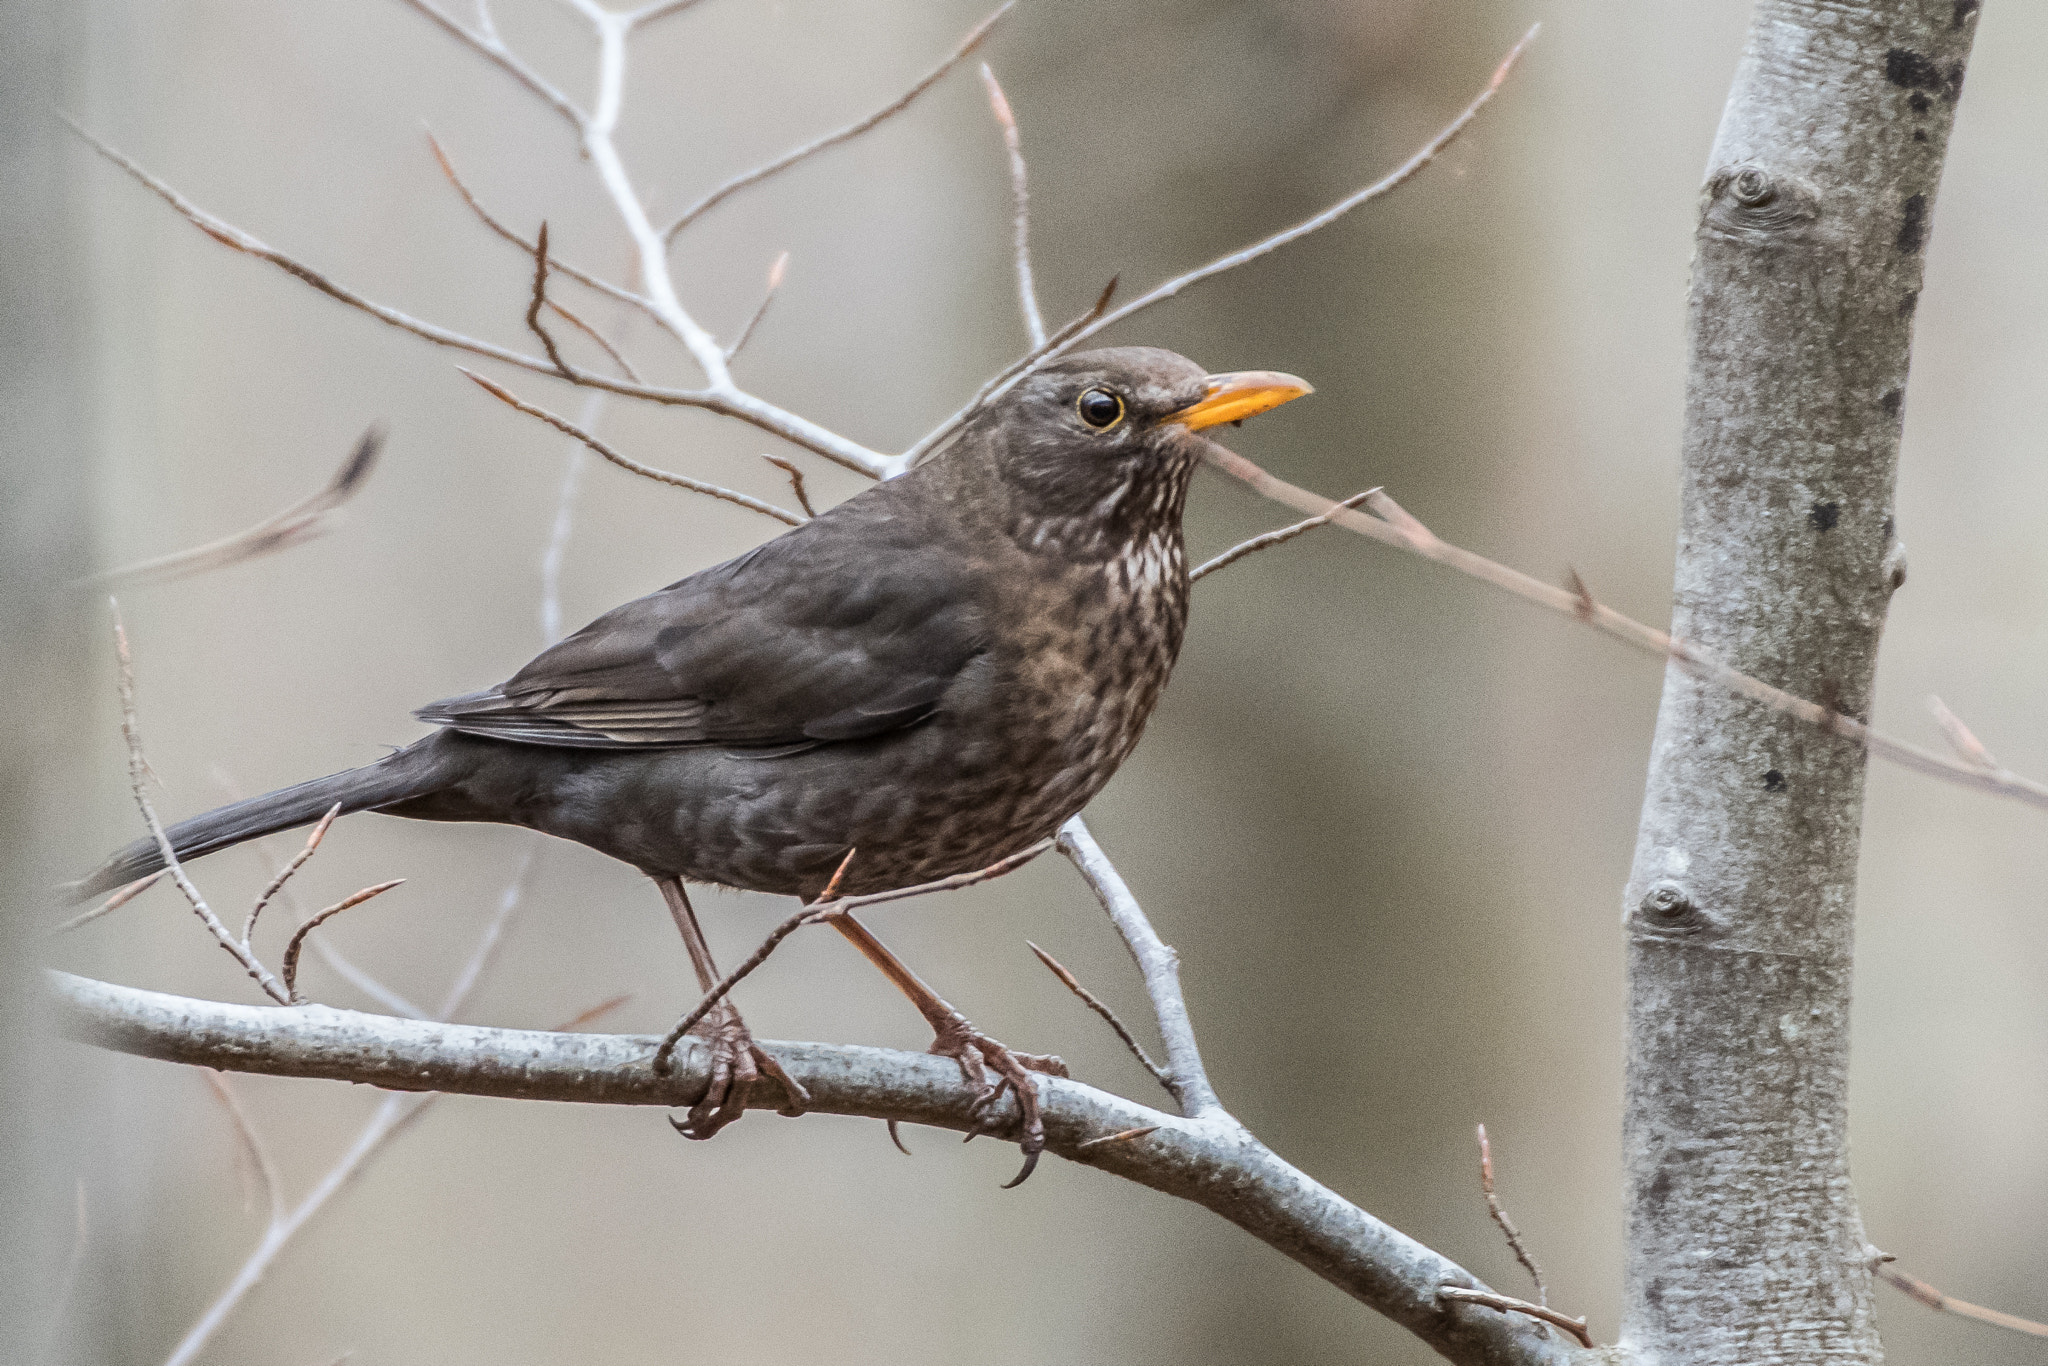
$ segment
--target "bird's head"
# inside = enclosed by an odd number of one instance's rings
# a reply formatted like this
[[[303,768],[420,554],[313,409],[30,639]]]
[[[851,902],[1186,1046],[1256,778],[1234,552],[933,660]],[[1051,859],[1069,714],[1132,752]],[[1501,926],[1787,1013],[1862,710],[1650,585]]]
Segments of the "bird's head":
[[[1013,505],[1075,551],[1107,553],[1162,526],[1179,527],[1189,481],[1203,449],[1198,431],[1261,413],[1312,391],[1308,384],[1290,375],[1266,371],[1211,374],[1181,355],[1159,348],[1125,346],[1064,356],[1022,380],[976,419],[961,445],[985,460],[1010,491]]]

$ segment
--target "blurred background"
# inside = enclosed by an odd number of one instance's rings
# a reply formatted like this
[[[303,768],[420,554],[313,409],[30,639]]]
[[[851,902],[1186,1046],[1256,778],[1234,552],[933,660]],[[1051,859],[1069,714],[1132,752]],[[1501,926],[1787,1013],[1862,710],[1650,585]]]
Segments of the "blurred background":
[[[34,330],[14,334],[12,469],[14,552],[27,586],[188,547],[243,527],[318,486],[369,422],[389,423],[387,457],[337,533],[276,558],[124,596],[151,759],[167,817],[361,762],[419,734],[410,707],[502,679],[540,646],[540,570],[569,450],[456,375],[456,360],[214,244],[52,126],[50,98],[203,205],[381,301],[519,347],[528,262],[482,229],[436,171],[421,132],[431,126],[484,200],[526,232],[546,218],[561,256],[631,283],[622,234],[563,124],[401,4],[95,0],[10,27],[10,132],[37,198],[5,247]],[[986,50],[1016,109],[1031,164],[1035,257],[1047,316],[1073,315],[1117,272],[1129,292],[1296,219],[1385,171],[1455,113],[1531,21],[1545,33],[1496,105],[1417,183],[1312,239],[1127,324],[1112,340],[1170,345],[1214,369],[1281,368],[1312,379],[1317,396],[1232,435],[1247,456],[1333,497],[1382,483],[1440,534],[1548,579],[1574,566],[1606,601],[1665,621],[1675,521],[1687,259],[1700,176],[1749,13],[1741,3],[1026,0]],[[1203,583],[1182,663],[1143,747],[1089,813],[1098,835],[1171,943],[1224,1101],[1307,1173],[1512,1292],[1525,1285],[1479,1199],[1472,1125],[1489,1124],[1504,1197],[1566,1306],[1613,1338],[1619,1281],[1620,907],[1661,674],[1657,664],[1451,574],[1332,529]],[[908,1129],[905,1160],[875,1122],[755,1114],[711,1144],[683,1143],[656,1112],[447,1098],[397,1141],[291,1247],[202,1358],[230,1364],[674,1362],[1425,1362],[1419,1343],[1204,1211],[1054,1160],[1013,1193],[1014,1148]],[[1852,1164],[1871,1240],[1950,1293],[2046,1319],[2048,850],[2041,814],[1876,766],[1864,846]],[[1908,409],[1898,512],[1912,567],[1887,629],[1878,724],[1938,744],[1923,701],[1937,691],[2011,768],[2046,775],[2048,315],[2048,99],[2035,75],[2048,9],[2003,3],[1985,11],[1933,233]],[[674,256],[688,306],[729,338],[788,249],[788,283],[737,367],[742,384],[881,450],[901,449],[1019,350],[1002,146],[970,63],[882,130],[713,211]],[[12,1198],[25,1207],[13,1306],[25,1330],[48,1320],[82,1191],[87,1237],[50,1362],[160,1362],[260,1236],[226,1117],[194,1071],[51,1042],[16,1056]],[[979,0],[713,0],[636,41],[621,146],[661,220],[728,175],[891,99],[984,14]],[[9,783],[14,991],[32,957],[131,984],[242,1001],[254,994],[167,889],[45,950],[24,938],[59,912],[33,891],[132,837],[104,606],[79,592],[37,616],[18,605],[5,646],[36,801]],[[1073,870],[1050,857],[997,885],[881,911],[877,929],[986,1030],[1150,1103],[1149,1080],[1026,951],[1028,935],[1151,1033],[1136,971]],[[542,1028],[630,990],[603,1028],[658,1031],[695,995],[675,932],[643,879],[580,848],[549,844],[470,1020]],[[336,923],[334,942],[414,1000],[437,1000],[533,843],[520,832],[353,817],[336,828],[299,891],[313,905],[395,875],[408,885]],[[596,464],[584,471],[561,578],[567,625],[756,544],[770,523]],[[798,936],[738,997],[759,1034],[923,1048],[922,1022],[840,940]],[[601,429],[636,458],[781,498],[771,438],[701,413],[611,405]],[[379,1099],[316,1081],[232,1079],[296,1198],[335,1163]],[[1934,1314],[1879,1287],[1893,1358],[1926,1363],[2039,1362],[2040,1345]],[[590,90],[592,48],[563,6],[502,0],[505,38],[578,99]],[[1292,517],[1205,473],[1188,517],[1198,558]],[[562,298],[627,341],[651,378],[689,383],[687,360],[605,302],[563,285]],[[699,900],[721,957],[740,956],[786,907],[748,894]],[[216,906],[243,907],[269,870],[244,850],[196,866]],[[844,498],[862,481],[799,453],[820,496]],[[527,374],[517,391],[567,412],[582,400]],[[316,999],[370,1004],[315,962]]]

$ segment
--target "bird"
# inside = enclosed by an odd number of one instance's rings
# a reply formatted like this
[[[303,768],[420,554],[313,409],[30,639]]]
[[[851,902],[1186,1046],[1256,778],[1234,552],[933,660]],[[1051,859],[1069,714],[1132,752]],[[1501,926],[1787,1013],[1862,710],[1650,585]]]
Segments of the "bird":
[[[818,899],[894,890],[988,867],[1050,836],[1104,786],[1136,745],[1182,648],[1190,599],[1182,514],[1210,427],[1247,418],[1313,391],[1305,381],[1272,370],[1214,374],[1168,349],[1126,346],[1065,355],[1043,365],[983,406],[938,453],[741,555],[613,609],[539,654],[501,684],[420,707],[433,732],[373,763],[221,807],[175,824],[165,833],[180,862],[317,820],[334,808],[432,821],[505,823],[580,843],[641,870],[659,885],[707,992],[717,978],[685,882]],[[1044,1140],[1029,1071],[1063,1071],[1057,1060],[1016,1053],[977,1031],[875,940],[847,933],[916,1003],[984,1101],[1015,1088],[1028,1170]],[[706,1138],[744,1112],[747,1088],[765,1072],[783,1084],[794,1113],[806,1099],[725,1002],[707,1022],[715,1055],[710,1084],[679,1131]],[[70,889],[81,900],[155,874],[164,864],[153,839],[126,846]]]

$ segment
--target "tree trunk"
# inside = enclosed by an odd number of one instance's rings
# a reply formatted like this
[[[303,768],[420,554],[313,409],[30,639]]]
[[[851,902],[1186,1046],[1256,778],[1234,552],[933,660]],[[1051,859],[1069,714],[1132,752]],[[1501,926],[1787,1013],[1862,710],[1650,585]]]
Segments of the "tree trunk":
[[[1911,326],[1936,192],[1979,0],[1760,0],[1713,151],[1702,198],[1689,310],[1690,358],[1673,631],[1745,671],[1848,715],[1867,720],[1880,628],[1904,570],[1892,505]],[[1676,664],[1668,668],[1625,910],[1630,981],[1626,1137],[1628,1236],[1623,1342],[1642,1363],[1877,1363],[1883,1352],[1873,1321],[1871,1264],[1847,1173],[1847,1058],[1854,901],[1865,763],[1861,745],[1697,681]]]

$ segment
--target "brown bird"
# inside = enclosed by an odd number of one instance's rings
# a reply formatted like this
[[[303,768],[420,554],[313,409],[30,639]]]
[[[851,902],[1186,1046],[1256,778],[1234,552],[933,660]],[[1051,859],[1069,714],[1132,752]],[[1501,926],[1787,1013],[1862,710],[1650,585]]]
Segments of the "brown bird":
[[[816,899],[841,868],[840,896],[896,889],[986,867],[1048,836],[1098,792],[1134,747],[1181,649],[1189,599],[1181,519],[1204,428],[1249,417],[1311,391],[1301,380],[1268,371],[1215,375],[1164,349],[1119,348],[1072,355],[1044,366],[986,408],[937,456],[745,554],[615,609],[540,654],[500,686],[439,701],[415,713],[441,729],[375,763],[227,806],[172,826],[167,835],[181,861],[316,820],[334,806],[428,820],[505,822],[584,844],[639,868],[660,885],[707,991],[718,977],[682,885],[689,881]],[[978,1032],[863,930],[840,925],[917,1004],[987,1102],[1011,1086],[1019,1097],[1027,1165],[1044,1143],[1028,1069],[1060,1070],[1057,1060],[1016,1054]],[[784,1084],[794,1109],[806,1099],[725,1004],[711,1019],[714,1078],[681,1131],[705,1138],[743,1112],[746,1085],[764,1070]],[[80,898],[115,889],[162,867],[155,844],[141,839],[73,888]]]

